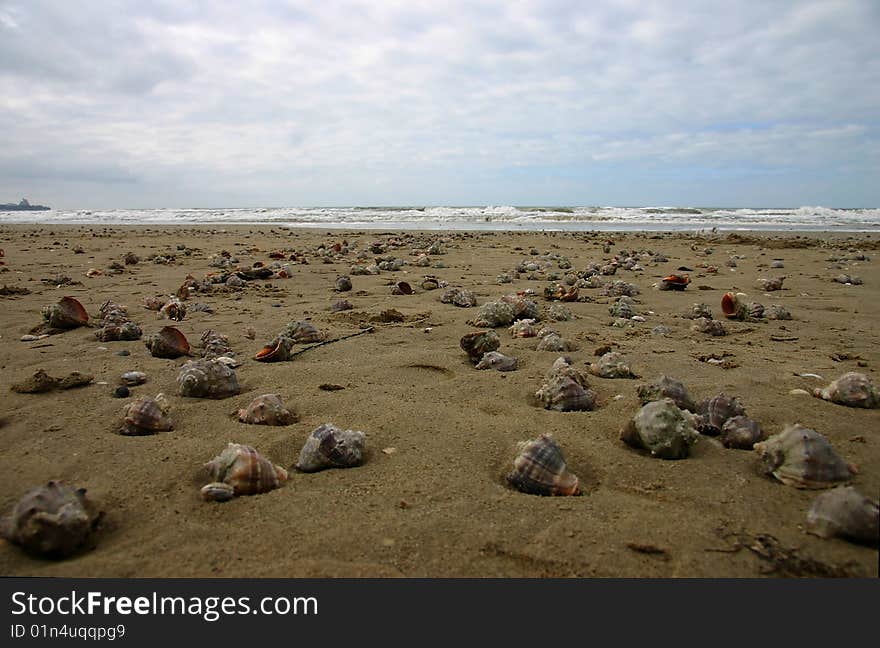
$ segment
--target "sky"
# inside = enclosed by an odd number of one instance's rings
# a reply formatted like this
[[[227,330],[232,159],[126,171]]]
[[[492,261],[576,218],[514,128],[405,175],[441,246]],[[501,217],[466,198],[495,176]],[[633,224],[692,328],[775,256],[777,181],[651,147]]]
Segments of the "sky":
[[[382,205],[619,205],[880,207],[880,0],[677,0],[391,1],[114,1],[0,0],[0,202],[17,202],[21,197],[57,208],[242,207]]]

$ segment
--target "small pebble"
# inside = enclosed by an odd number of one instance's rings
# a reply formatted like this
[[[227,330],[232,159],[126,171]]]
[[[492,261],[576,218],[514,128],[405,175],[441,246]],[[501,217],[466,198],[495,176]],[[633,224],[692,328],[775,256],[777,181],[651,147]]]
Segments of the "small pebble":
[[[130,391],[128,387],[124,386],[119,386],[113,391],[113,396],[117,398],[125,398],[130,395]]]

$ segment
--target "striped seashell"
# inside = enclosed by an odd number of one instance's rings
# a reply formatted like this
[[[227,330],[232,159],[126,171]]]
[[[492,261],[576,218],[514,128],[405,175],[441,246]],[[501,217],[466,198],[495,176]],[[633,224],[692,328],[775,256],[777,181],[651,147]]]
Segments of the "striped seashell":
[[[205,465],[212,482],[221,482],[231,486],[236,496],[243,495],[253,495],[267,492],[279,487],[288,480],[288,472],[281,467],[273,464],[250,446],[236,443],[229,443],[223,452]]]
[[[167,404],[160,400],[148,397],[142,396],[126,406],[124,412],[124,421],[119,433],[128,436],[139,436],[148,435],[163,431],[169,431],[174,429],[173,423],[167,412]]]
[[[814,535],[825,538],[836,537],[876,546],[880,540],[880,509],[877,502],[863,495],[850,486],[840,486],[816,497],[807,513],[807,530]]]
[[[72,297],[64,296],[56,303],[43,308],[41,312],[43,317],[47,322],[50,327],[60,329],[71,329],[86,325],[89,320],[89,316],[86,310],[78,300]]]
[[[698,430],[702,434],[710,436],[717,436],[728,419],[746,414],[745,409],[736,397],[728,395],[722,392],[711,398],[704,400],[699,406],[698,411],[701,416],[697,423]]]
[[[247,408],[238,410],[238,418],[240,422],[251,424],[279,426],[284,426],[296,422],[298,418],[297,414],[285,406],[279,394],[264,394],[254,398]]]
[[[761,460],[761,465],[764,472],[773,476],[784,484],[800,488],[813,489],[828,488],[836,484],[851,479],[856,471],[855,467],[847,463],[838,455],[825,437],[814,430],[797,424],[787,426],[782,432],[754,445],[754,449]]]
[[[344,468],[358,466],[363,462],[365,441],[365,435],[362,431],[343,430],[332,424],[326,423],[313,430],[302,449],[295,467],[302,472],[314,472],[329,468]]]
[[[818,398],[849,407],[867,408],[871,409],[880,407],[880,391],[873,384],[870,378],[864,374],[856,372],[848,372],[824,388],[813,389],[812,395]]]
[[[689,455],[691,445],[695,443],[699,436],[693,427],[691,415],[679,409],[671,399],[664,399],[647,402],[621,431],[620,438],[627,444],[633,447],[650,451],[653,457],[665,459],[683,459]]]
[[[545,496],[573,496],[582,494],[577,476],[568,471],[561,448],[549,435],[543,434],[537,439],[521,443],[519,453],[513,461],[513,469],[506,476],[506,480],[511,486],[524,493]]]
[[[240,386],[234,369],[218,359],[210,360],[199,359],[188,362],[181,367],[177,377],[178,392],[183,396],[202,398],[220,399],[235,395],[240,392]]]
[[[45,485],[28,491],[17,503],[10,514],[0,519],[0,536],[31,554],[49,558],[64,558],[72,554],[83,545],[102,516],[85,496],[86,489],[73,489],[60,481],[52,480]]]
[[[144,339],[144,344],[153,357],[168,359],[175,359],[182,356],[186,356],[190,354],[190,346],[185,336],[179,329],[169,326],[165,326],[156,334],[151,334]]]

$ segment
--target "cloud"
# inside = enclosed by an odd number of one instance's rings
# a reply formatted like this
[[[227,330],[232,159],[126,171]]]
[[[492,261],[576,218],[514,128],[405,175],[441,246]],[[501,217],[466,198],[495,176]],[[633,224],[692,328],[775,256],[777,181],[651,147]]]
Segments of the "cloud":
[[[829,177],[880,175],[878,108],[880,104],[880,6],[871,0],[843,2],[573,2],[299,2],[197,3],[21,0],[0,8],[0,126],[6,135],[0,190],[17,195],[15,168],[26,169],[36,183],[43,168],[42,200],[64,205],[79,168],[97,206],[126,206],[119,178],[128,178],[130,204],[217,204],[219,190],[243,204],[314,204],[515,202],[506,196],[557,203],[604,203],[620,195],[602,187],[630,187],[629,204],[656,202],[646,179],[663,167],[677,169],[678,180],[663,193],[679,191],[676,203],[710,200],[729,178],[766,176],[786,203],[799,204],[815,170],[825,167]],[[880,205],[877,183],[850,181],[852,201]],[[698,191],[687,175],[705,179]],[[101,178],[114,189],[103,193]]]

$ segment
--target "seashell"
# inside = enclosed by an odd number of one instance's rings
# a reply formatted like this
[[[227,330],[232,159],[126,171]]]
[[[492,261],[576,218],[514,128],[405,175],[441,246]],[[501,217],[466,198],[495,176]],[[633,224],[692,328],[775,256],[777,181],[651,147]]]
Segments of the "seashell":
[[[180,395],[198,398],[222,399],[240,393],[239,383],[234,369],[217,359],[211,360],[198,359],[190,361],[182,366],[176,379]]]
[[[756,285],[762,290],[768,292],[780,290],[782,287],[785,276],[779,276],[781,277],[767,278],[761,278],[756,281]]]
[[[473,326],[493,328],[510,326],[515,318],[514,306],[504,301],[498,300],[499,301],[488,302],[479,308],[477,315],[471,323]]]
[[[107,299],[99,308],[99,313],[101,316],[101,324],[105,326],[109,324],[121,324],[129,321],[127,310],[125,307]]]
[[[130,386],[134,386],[142,384],[146,382],[147,376],[145,373],[137,371],[124,372],[120,377],[120,381],[123,385]]]
[[[160,317],[165,317],[174,321],[182,321],[185,317],[187,308],[182,302],[175,298],[165,303],[159,311]]]
[[[221,482],[232,487],[235,496],[252,495],[267,492],[279,487],[288,479],[288,472],[281,467],[273,464],[250,446],[236,443],[229,443],[224,451],[204,466],[208,471],[213,482]],[[203,497],[207,494],[203,488],[202,493]],[[216,488],[208,490],[220,490]]]
[[[43,308],[41,312],[43,317],[51,328],[64,329],[70,329],[86,325],[89,319],[88,313],[79,301],[72,297],[64,296],[56,303]]]
[[[511,486],[524,493],[545,496],[573,496],[582,494],[579,484],[579,478],[568,470],[560,447],[548,434],[542,434],[539,438],[521,443],[519,453],[514,460],[512,471],[506,475],[506,480]]]
[[[832,281],[843,284],[856,285],[862,285],[863,283],[862,279],[856,276],[851,276],[846,274],[842,274],[833,278]]]
[[[534,337],[537,333],[537,329],[534,325],[536,321],[533,319],[521,319],[515,321],[508,330],[512,337],[521,338]]]
[[[563,338],[556,332],[550,332],[543,336],[537,345],[536,350],[541,351],[564,352],[575,351],[579,348],[577,344],[567,339]]]
[[[414,293],[413,289],[409,283],[405,281],[399,281],[393,285],[391,290],[391,294],[398,295],[410,295]]]
[[[139,436],[148,435],[163,431],[169,431],[174,429],[173,423],[167,414],[167,404],[159,400],[147,397],[139,397],[125,407],[123,424],[118,434],[129,436]]]
[[[232,288],[240,288],[245,286],[246,282],[244,279],[235,274],[230,274],[226,279],[224,283],[227,287]]]
[[[570,286],[570,287],[557,283],[544,288],[544,297],[549,301],[557,301],[570,302],[577,301],[579,292],[577,286]]]
[[[256,354],[254,359],[263,362],[273,362],[289,360],[292,354],[293,340],[285,335],[280,335],[273,339]]]
[[[132,252],[127,252],[123,258],[125,265],[134,265],[140,262],[140,257],[136,254]]]
[[[694,324],[691,326],[692,330],[713,336],[723,336],[727,334],[726,330],[720,321],[702,317],[694,320]]]
[[[553,304],[548,307],[547,316],[549,320],[556,321],[567,321],[572,320],[574,316],[571,310],[561,304]]]
[[[327,468],[343,468],[356,466],[362,464],[365,441],[365,435],[362,431],[343,430],[330,423],[325,423],[312,431],[301,451],[295,468],[303,472],[314,472]]]
[[[709,306],[703,303],[694,303],[691,308],[684,316],[685,318],[690,319],[706,318],[713,319],[713,315]]]
[[[483,355],[491,351],[496,351],[500,346],[500,339],[494,330],[474,332],[464,335],[460,340],[460,346],[468,355],[471,362],[476,364],[482,359]]]
[[[229,344],[228,337],[209,329],[201,335],[201,342],[203,348],[201,356],[206,359],[211,359],[223,356],[229,356],[234,355]]]
[[[664,398],[669,398],[681,409],[696,413],[697,411],[697,406],[687,391],[684,385],[679,381],[666,375],[662,375],[649,383],[637,386],[637,394],[641,404]]]
[[[612,316],[627,319],[632,318],[636,313],[632,299],[627,296],[621,296],[616,302],[609,307],[609,312]]]
[[[517,359],[514,357],[506,356],[496,351],[491,351],[484,354],[481,360],[477,363],[475,368],[480,370],[489,369],[494,369],[502,372],[513,371],[517,369]]]
[[[501,296],[500,301],[510,304],[513,308],[514,320],[527,319],[531,319],[536,320],[540,319],[540,310],[537,303],[528,299],[524,296],[519,294],[512,294]]]
[[[663,399],[649,402],[642,406],[621,432],[620,437],[624,442],[633,447],[649,450],[652,456],[664,459],[683,459],[689,455],[690,447],[700,438],[693,426],[691,415],[677,407],[671,399]]]
[[[244,423],[277,426],[284,426],[299,421],[296,413],[285,407],[279,394],[266,394],[255,397],[247,408],[238,410],[238,420]]]
[[[222,482],[213,482],[203,486],[200,490],[201,498],[207,501],[227,502],[235,497],[235,490],[233,486]]]
[[[112,324],[106,325],[96,331],[95,335],[97,339],[104,342],[115,341],[131,341],[139,339],[142,335],[142,329],[133,322],[129,321],[119,324]]]
[[[715,396],[705,400],[700,404],[698,411],[701,416],[697,423],[697,427],[700,433],[711,436],[717,436],[728,419],[739,416],[745,416],[745,409],[736,397],[730,396],[722,392]]]
[[[726,420],[720,431],[720,439],[725,448],[752,450],[755,443],[763,441],[767,436],[757,422],[744,415],[737,415]]]
[[[349,310],[351,310],[355,307],[347,300],[344,299],[340,300],[335,300],[330,306],[329,310],[332,312],[339,312]]]
[[[542,404],[544,408],[557,411],[591,411],[595,408],[597,399],[594,391],[587,386],[576,381],[574,377],[560,373],[550,376],[534,395]]]
[[[324,336],[311,322],[305,321],[296,321],[288,324],[284,331],[280,334],[293,340],[293,342],[303,344],[323,341]]]
[[[773,304],[765,309],[765,316],[771,320],[791,320],[792,317],[789,311],[780,305],[776,304]]]
[[[633,371],[627,358],[620,353],[615,351],[610,351],[602,355],[597,363],[590,363],[588,371],[592,374],[600,377],[612,379],[621,378],[638,378],[639,376]]]
[[[349,276],[343,275],[336,279],[335,286],[335,290],[339,292],[343,292],[352,290],[352,283]]]
[[[721,306],[723,314],[729,319],[744,320],[749,319],[749,302],[746,301],[747,296],[743,293],[737,293],[727,292],[722,297]]]
[[[441,283],[437,277],[431,276],[424,276],[420,286],[425,290],[434,290],[439,288]]]
[[[853,372],[848,372],[824,388],[813,389],[812,396],[846,406],[872,409],[880,407],[880,391],[873,384],[870,378],[864,374]]]
[[[584,388],[589,388],[589,382],[586,374],[585,374],[574,367],[570,358],[563,356],[559,356],[554,362],[550,369],[545,376],[548,381],[555,376],[560,376],[569,378],[573,380]]]
[[[855,473],[854,467],[846,463],[834,450],[826,438],[814,430],[797,424],[787,426],[782,432],[754,445],[754,449],[761,459],[763,472],[771,474],[784,484],[800,488],[818,489],[831,487],[836,483],[849,480]]]
[[[144,307],[150,310],[154,311],[158,311],[164,306],[167,301],[167,298],[160,296],[152,296],[144,298]]]
[[[685,290],[690,281],[690,277],[686,274],[683,275],[673,274],[665,277],[659,282],[658,287],[659,290],[676,290],[680,291]]]
[[[763,305],[757,302],[750,302],[746,305],[747,319],[755,320],[764,318],[765,309]]]
[[[459,307],[472,307],[476,306],[477,302],[475,295],[471,291],[459,288],[451,288],[446,290],[441,294],[440,299],[441,303],[450,303]]]
[[[158,334],[154,334],[147,336],[144,340],[145,345],[153,357],[169,359],[173,359],[190,354],[190,346],[185,336],[178,328],[167,326],[161,329]]]
[[[863,495],[850,486],[840,486],[817,496],[813,502],[807,514],[807,531],[822,538],[838,537],[876,546],[880,540],[880,509],[877,502]]]
[[[17,503],[10,514],[0,519],[0,535],[8,541],[19,546],[29,553],[50,558],[63,558],[69,556],[82,546],[96,526],[101,516],[85,495],[86,489],[73,489],[60,481],[52,480],[45,485],[28,491]]]
[[[613,296],[618,297],[624,295],[632,297],[640,293],[640,289],[635,285],[622,280],[618,280],[610,282],[603,287],[602,294],[606,296]]]

